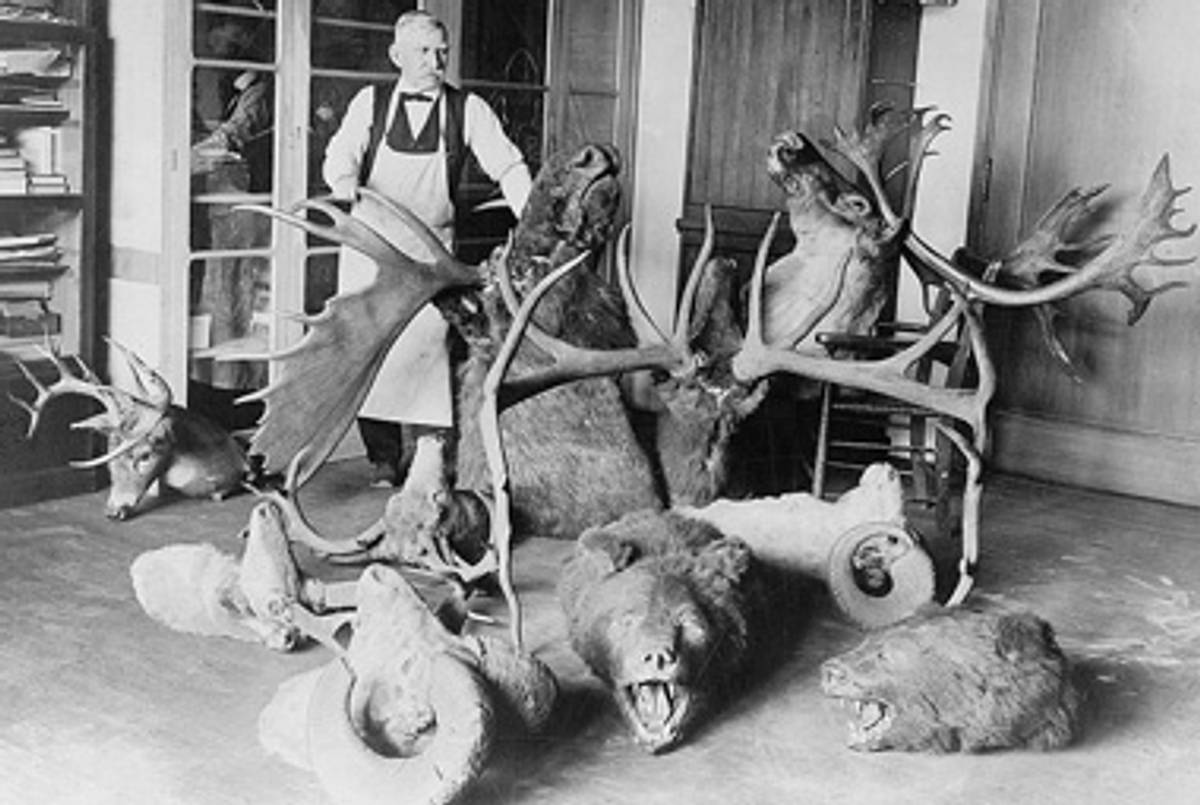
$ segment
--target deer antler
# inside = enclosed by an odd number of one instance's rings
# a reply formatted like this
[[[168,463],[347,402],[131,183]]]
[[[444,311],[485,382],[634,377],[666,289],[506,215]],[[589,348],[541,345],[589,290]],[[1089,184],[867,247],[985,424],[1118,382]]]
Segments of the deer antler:
[[[159,373],[148,366],[140,356],[129,348],[109,336],[104,336],[104,340],[117,350],[121,352],[130,368],[139,391],[144,400],[158,409],[164,411],[172,404],[173,396],[171,389],[163,377]]]
[[[40,422],[40,416],[51,399],[71,394],[89,397],[99,402],[105,408],[104,413],[91,419],[101,418],[113,428],[119,425],[122,415],[114,389],[101,383],[86,365],[76,357],[75,360],[85,377],[81,379],[74,374],[55,350],[38,347],[39,352],[53,364],[59,377],[48,386],[41,383],[30,369],[20,360],[16,360],[17,367],[37,392],[31,403],[9,393],[9,398],[30,415],[30,421],[25,434],[26,438],[32,438]]]
[[[162,404],[143,399],[110,385],[103,384],[91,369],[76,356],[75,361],[83,377],[77,377],[55,351],[39,347],[39,351],[53,364],[59,377],[48,386],[42,384],[24,363],[17,361],[18,368],[35,389],[36,395],[31,403],[11,395],[10,399],[31,415],[25,438],[31,438],[37,428],[46,405],[54,398],[70,394],[89,397],[99,402],[104,408],[102,412],[72,423],[70,428],[93,430],[118,439],[109,439],[113,443],[108,451],[94,458],[69,462],[71,466],[78,468],[90,468],[104,465],[133,449],[157,424],[165,413],[169,400]]]
[[[270,357],[278,361],[279,373],[270,386],[240,399],[266,401],[266,411],[252,440],[252,449],[266,456],[266,471],[278,471],[303,448],[309,448],[309,458],[297,481],[302,485],[333,451],[353,420],[391,345],[424,304],[447,288],[479,285],[483,279],[479,271],[454,259],[410,212],[365,189],[359,204],[375,204],[406,221],[433,252],[433,262],[420,262],[401,252],[370,226],[344,212],[325,199],[304,200],[288,211],[253,205],[243,207],[290,223],[308,232],[353,247],[375,260],[380,267],[375,282],[363,289],[329,299],[320,315],[299,317],[309,330],[295,347]],[[300,213],[312,209],[330,218],[331,225],[316,223]]]

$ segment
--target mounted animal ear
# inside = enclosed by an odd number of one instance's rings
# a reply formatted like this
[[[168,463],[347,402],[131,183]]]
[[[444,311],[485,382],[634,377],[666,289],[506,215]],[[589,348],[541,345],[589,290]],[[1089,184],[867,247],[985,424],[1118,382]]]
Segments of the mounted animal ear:
[[[625,540],[620,536],[601,529],[588,529],[579,539],[579,547],[582,551],[605,556],[611,565],[612,572],[618,572],[628,567],[640,558],[641,553],[635,543]]]
[[[1039,658],[1043,658],[1049,653],[1059,655],[1060,651],[1051,625],[1029,613],[1014,613],[1005,615],[998,621],[995,648],[997,655],[1010,662],[1035,661]]]
[[[721,538],[706,545],[696,556],[697,565],[696,572],[697,577],[704,578],[706,588],[711,584],[711,589],[726,588],[737,583],[749,569],[753,558],[748,545],[739,539]]]

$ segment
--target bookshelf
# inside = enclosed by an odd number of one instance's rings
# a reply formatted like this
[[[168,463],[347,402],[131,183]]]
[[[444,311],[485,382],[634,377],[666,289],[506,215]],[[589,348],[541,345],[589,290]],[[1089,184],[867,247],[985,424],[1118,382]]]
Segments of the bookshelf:
[[[34,438],[26,438],[27,414],[8,395],[31,399],[34,391],[16,367],[20,360],[44,383],[54,381],[57,372],[41,351],[49,344],[71,362],[75,356],[102,373],[95,345],[99,329],[101,273],[106,268],[101,237],[105,193],[100,147],[102,74],[107,40],[104,33],[105,5],[101,0],[29,0],[0,4],[0,477],[0,507],[97,488],[99,473],[74,469],[68,462],[96,454],[96,438],[87,432],[70,430],[69,422],[93,413],[94,402],[69,397],[53,402]]]

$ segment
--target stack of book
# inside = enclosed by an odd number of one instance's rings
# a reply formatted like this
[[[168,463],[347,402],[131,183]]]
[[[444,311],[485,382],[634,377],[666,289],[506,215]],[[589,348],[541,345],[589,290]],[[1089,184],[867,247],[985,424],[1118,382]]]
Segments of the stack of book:
[[[68,178],[59,170],[58,155],[58,131],[52,127],[31,127],[23,130],[17,135],[18,146],[27,166],[27,193],[32,194],[64,194],[70,191]]]
[[[65,194],[69,192],[69,184],[66,176],[58,173],[28,173],[27,178],[27,193],[32,194]]]
[[[25,161],[18,148],[11,145],[5,144],[0,146],[0,195],[26,194],[28,190],[28,181]]]
[[[67,269],[61,261],[62,254],[57,244],[57,237],[51,232],[25,235],[0,236],[0,300],[48,300],[52,297],[54,281]]]
[[[43,300],[10,300],[0,297],[0,338],[45,340],[47,337],[61,334],[61,315],[51,310],[47,302]]]

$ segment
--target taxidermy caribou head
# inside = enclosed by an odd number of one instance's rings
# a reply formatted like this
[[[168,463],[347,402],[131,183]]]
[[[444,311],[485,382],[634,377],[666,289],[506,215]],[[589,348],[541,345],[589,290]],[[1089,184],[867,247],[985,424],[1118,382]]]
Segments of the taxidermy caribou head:
[[[31,415],[26,437],[31,437],[38,427],[40,415],[52,399],[69,394],[91,397],[103,406],[103,412],[72,424],[72,428],[90,429],[107,436],[108,449],[101,457],[73,462],[73,466],[84,468],[108,465],[112,484],[106,507],[107,517],[123,520],[131,516],[152,484],[156,482],[189,497],[210,497],[218,500],[239,489],[249,468],[245,454],[228,432],[196,413],[174,404],[171,391],[164,379],[131,350],[109,340],[125,357],[138,387],[138,395],[101,382],[90,369],[82,365],[82,377],[76,376],[59,356],[47,350],[44,354],[56,367],[59,378],[48,386],[39,382],[29,368],[18,362],[19,368],[37,392],[32,402],[11,398]]]

